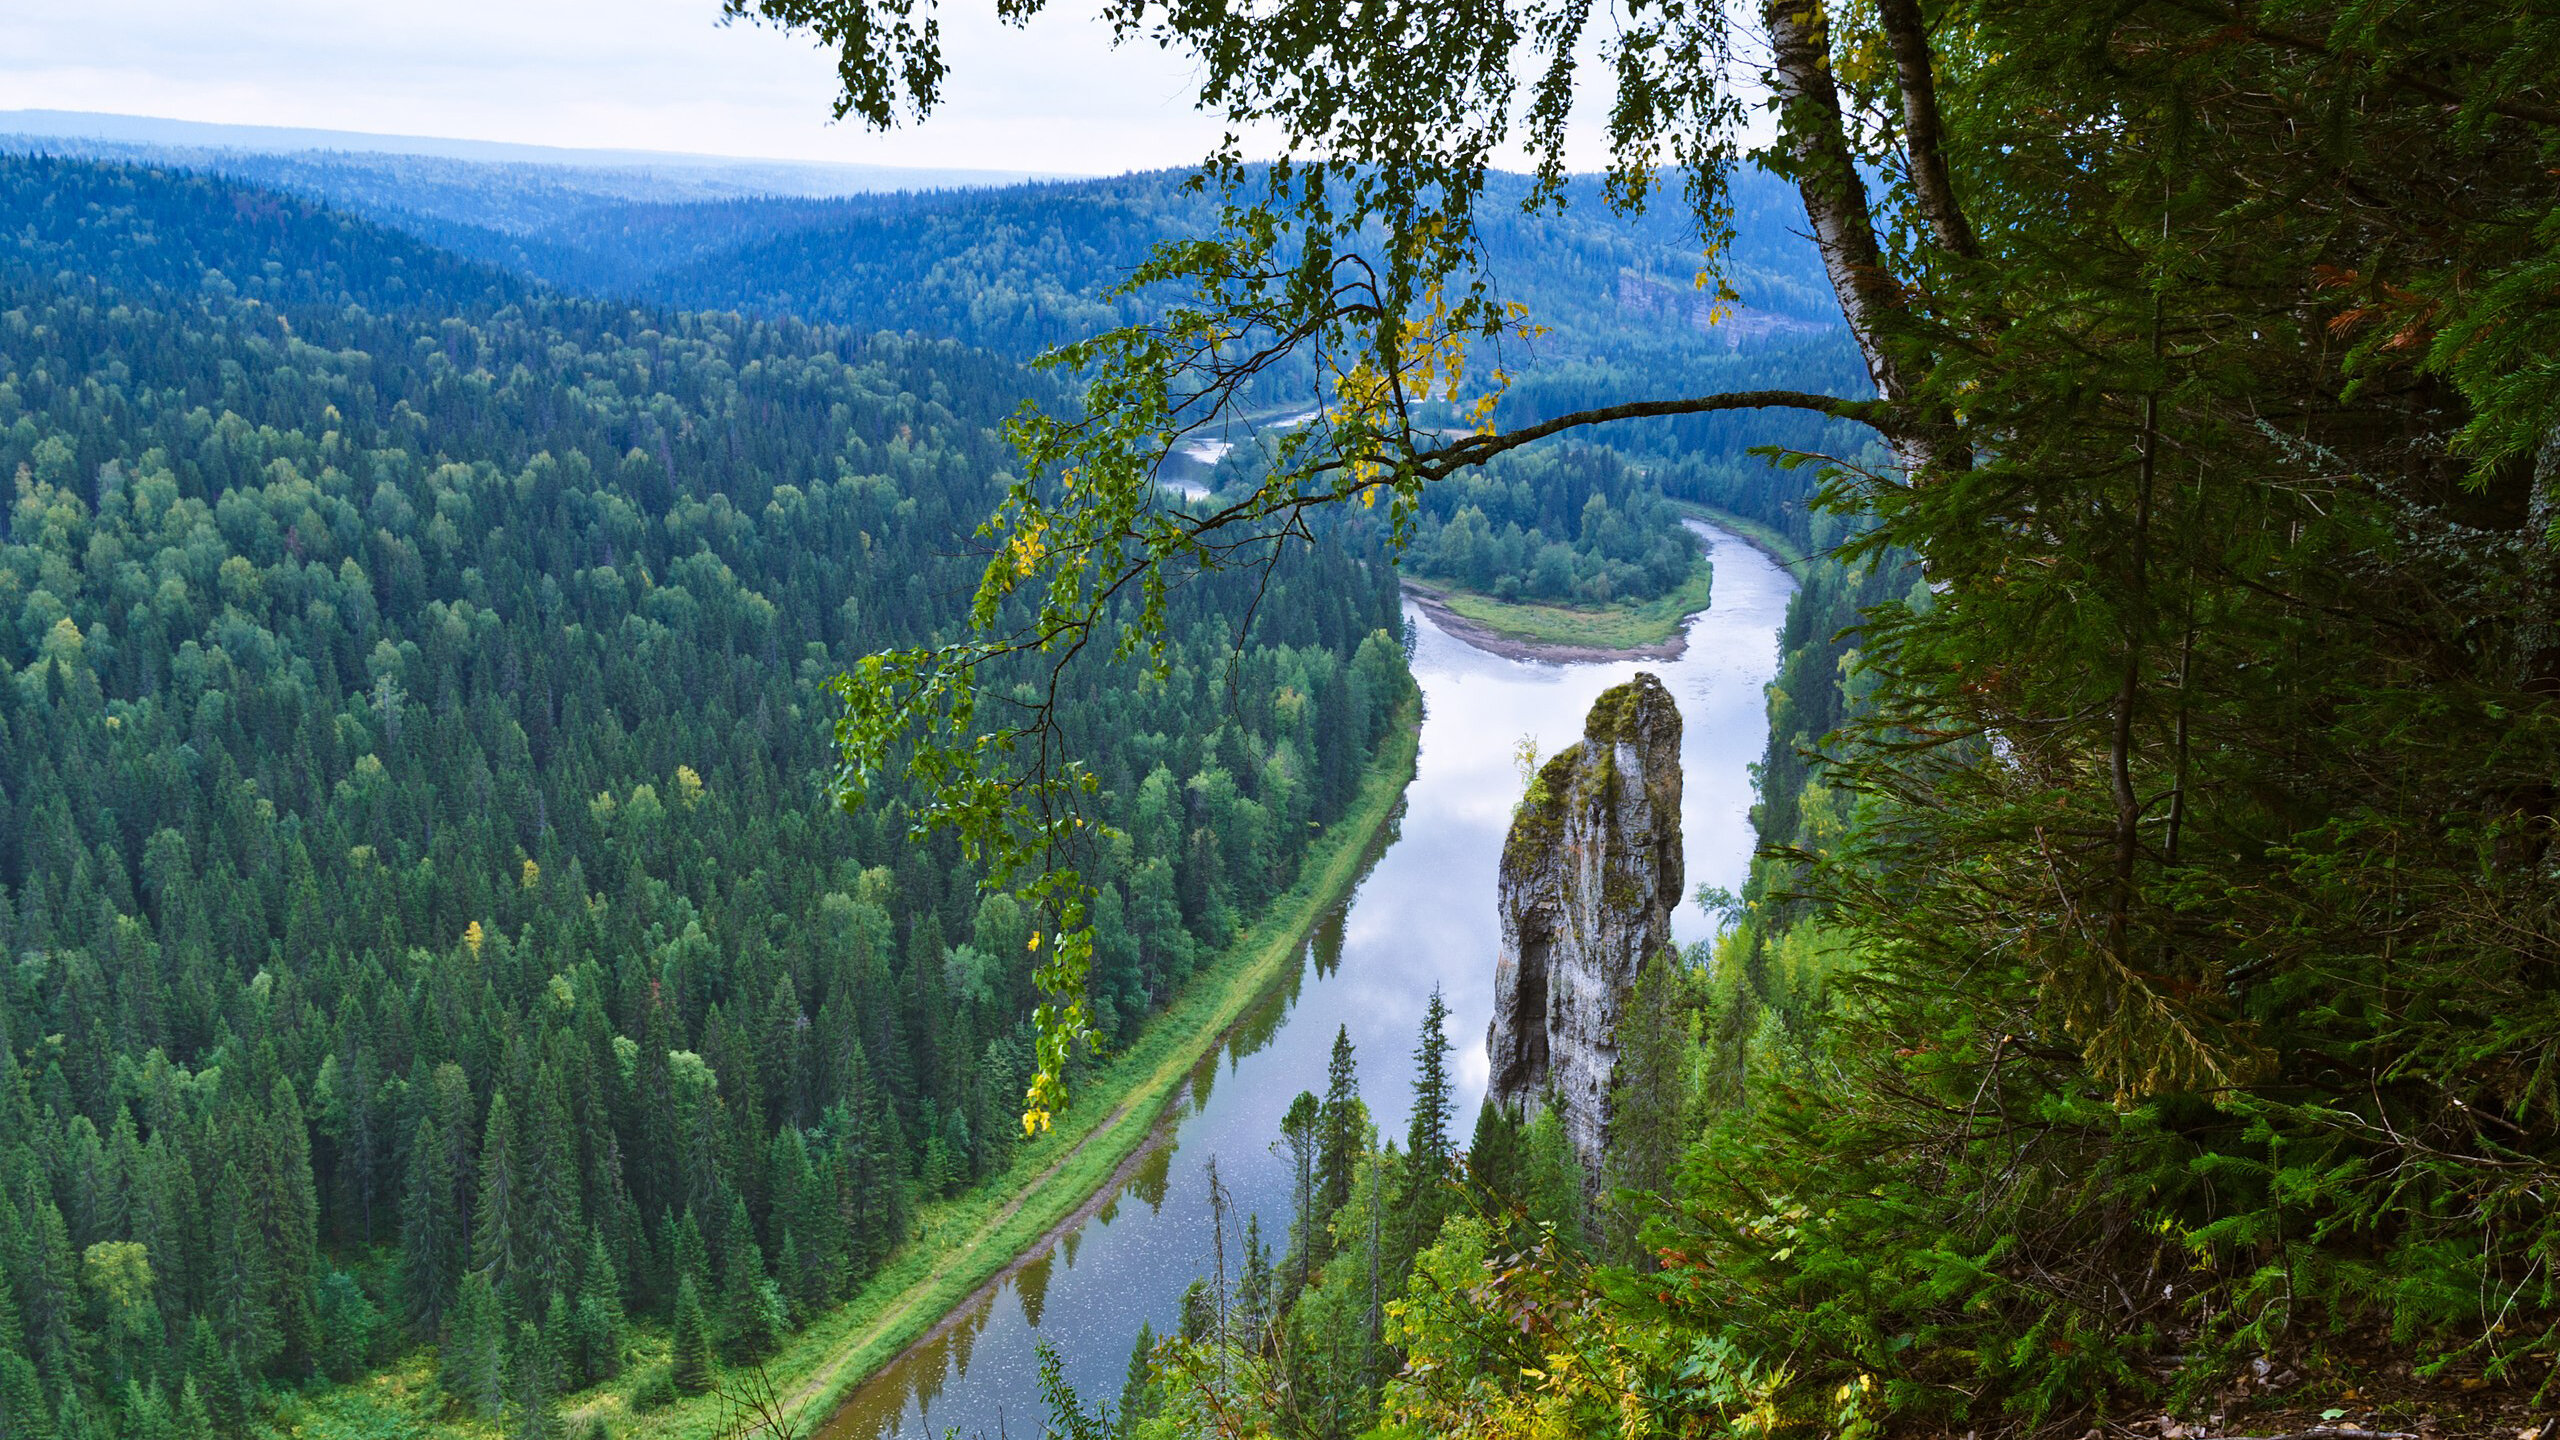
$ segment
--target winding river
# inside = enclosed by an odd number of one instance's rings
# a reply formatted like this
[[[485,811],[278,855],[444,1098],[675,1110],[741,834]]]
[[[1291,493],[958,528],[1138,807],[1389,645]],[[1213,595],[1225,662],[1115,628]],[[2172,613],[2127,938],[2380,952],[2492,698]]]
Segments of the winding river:
[[[1776,635],[1794,582],[1775,562],[1729,533],[1693,522],[1715,562],[1712,608],[1690,618],[1687,649],[1679,660],[1562,665],[1500,658],[1451,638],[1408,604],[1421,636],[1412,667],[1426,700],[1418,766],[1399,818],[1348,905],[1323,924],[1298,972],[1197,1069],[1160,1145],[1117,1198],[934,1339],[873,1377],[820,1430],[823,1440],[944,1435],[1035,1438],[1042,1430],[1034,1345],[1044,1337],[1060,1352],[1068,1379],[1085,1399],[1116,1402],[1140,1322],[1171,1329],[1183,1289],[1212,1264],[1205,1164],[1214,1156],[1240,1211],[1257,1212],[1274,1247],[1288,1224],[1288,1173],[1271,1148],[1290,1100],[1302,1090],[1321,1090],[1336,1029],[1346,1027],[1358,1053],[1362,1091],[1384,1136],[1401,1137],[1408,1123],[1415,1033],[1432,988],[1441,988],[1451,1009],[1460,1137],[1471,1127],[1487,1077],[1485,1041],[1498,936],[1494,883],[1501,846],[1520,784],[1513,752],[1524,733],[1547,755],[1576,739],[1591,700],[1643,668],[1662,677],[1685,719],[1683,821],[1688,890],[1709,883],[1739,889],[1752,851],[1750,767],[1766,740],[1764,686],[1776,672]],[[1674,918],[1682,943],[1706,937],[1712,922],[1692,904]]]

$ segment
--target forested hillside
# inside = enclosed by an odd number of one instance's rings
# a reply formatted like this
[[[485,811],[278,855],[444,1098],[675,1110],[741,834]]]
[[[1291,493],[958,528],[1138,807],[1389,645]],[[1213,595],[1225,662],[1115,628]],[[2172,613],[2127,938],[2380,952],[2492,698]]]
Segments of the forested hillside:
[[[965,536],[999,491],[1008,454],[992,427],[1030,383],[1007,362],[946,344],[562,298],[302,201],[154,169],[0,160],[0,468],[15,478],[0,580],[0,1273],[0,1434],[192,1436],[249,1427],[270,1384],[359,1374],[395,1350],[438,1339],[443,1394],[464,1413],[542,1413],[542,1397],[613,1373],[628,1323],[673,1326],[675,1388],[701,1385],[710,1352],[747,1360],[855,1289],[905,1235],[908,1208],[1000,1171],[1020,1124],[1032,917],[1006,895],[981,895],[949,841],[912,845],[894,795],[849,818],[825,799],[827,679],[861,652],[943,636],[963,614],[979,563]],[[1061,720],[1097,773],[1100,1024],[1121,1038],[1291,876],[1312,828],[1341,811],[1405,689],[1391,571],[1331,544],[1297,552],[1273,576],[1247,651],[1229,653],[1251,580],[1224,578],[1177,592],[1169,680],[1138,687],[1071,669]]]
[[[218,174],[336,207],[526,277],[577,293],[950,338],[1020,357],[1158,312],[1163,295],[1106,296],[1155,244],[1199,233],[1216,212],[1173,171],[990,187],[815,197],[782,190],[789,176],[768,177],[769,194],[750,194],[753,166],[734,179],[688,172],[481,162],[435,156],[330,152],[274,153],[24,135],[0,145]],[[1593,180],[1572,180],[1561,214],[1519,215],[1525,182],[1499,176],[1486,254],[1488,272],[1550,332],[1499,360],[1517,375],[1510,413],[1526,421],[1592,401],[1593,394],[1620,400],[1673,375],[1700,391],[1732,383],[1856,383],[1861,377],[1790,187],[1755,171],[1734,191],[1735,244],[1725,258],[1742,302],[1709,323],[1717,299],[1694,286],[1699,257],[1677,221],[1657,212],[1615,216]],[[1308,401],[1303,376],[1263,397],[1274,405]],[[960,173],[924,171],[918,185],[948,185]],[[1728,436],[1751,417],[1721,416]]]
[[[1197,234],[1216,216],[1213,202],[1187,188],[1180,173],[1159,173],[920,196],[858,197],[829,203],[826,223],[807,224],[662,273],[649,282],[648,294],[697,307],[794,314],[862,326],[946,334],[1020,356],[1156,313],[1165,298],[1159,291],[1110,300],[1104,294],[1145,258],[1151,245]],[[1591,184],[1576,184],[1563,214],[1520,215],[1515,208],[1526,187],[1510,180],[1487,252],[1488,266],[1555,336],[1557,356],[1630,358],[1614,343],[1637,337],[1676,349],[1727,350],[1731,337],[1712,335],[1693,287],[1697,259],[1670,225],[1612,217]],[[1771,316],[1754,344],[1842,338],[1813,254],[1789,229],[1804,222],[1787,189],[1762,177],[1741,190],[1741,227],[1753,240],[1735,259],[1745,304]]]
[[[429,243],[433,265],[467,254],[531,287],[955,340],[1018,357],[1159,314],[1168,293],[1108,294],[1154,245],[1200,232],[1215,209],[1170,172],[964,190],[823,197],[726,193],[715,180],[651,171],[489,163],[420,155],[252,152],[21,136],[7,143],[74,155],[142,156],[339,206]],[[1851,391],[1865,382],[1803,230],[1802,204],[1775,178],[1752,172],[1737,185],[1731,266],[1744,302],[1730,307],[1693,285],[1698,256],[1663,214],[1612,215],[1596,183],[1570,182],[1561,214],[1520,215],[1523,182],[1497,176],[1498,209],[1486,247],[1486,272],[1527,304],[1541,332],[1486,357],[1512,375],[1501,412],[1510,425],[1637,397],[1665,385],[1699,393],[1758,385]],[[1608,487],[1619,524],[1585,527],[1579,514],[1592,486],[1501,479],[1502,494],[1433,496],[1431,530],[1408,563],[1416,573],[1502,599],[1592,607],[1658,598],[1688,582],[1691,541],[1670,513],[1631,504],[1647,482],[1673,496],[1755,480],[1754,445],[1836,450],[1859,442],[1815,416],[1731,413],[1652,422],[1609,437],[1612,446],[1639,459]],[[1320,403],[1311,375],[1284,365],[1251,392],[1265,419]],[[1216,430],[1239,446],[1212,484],[1251,473],[1260,437],[1250,418],[1230,413]],[[1450,558],[1439,555],[1438,526],[1472,505],[1488,518],[1483,544],[1463,525]],[[1598,456],[1531,468],[1559,478],[1609,465]]]

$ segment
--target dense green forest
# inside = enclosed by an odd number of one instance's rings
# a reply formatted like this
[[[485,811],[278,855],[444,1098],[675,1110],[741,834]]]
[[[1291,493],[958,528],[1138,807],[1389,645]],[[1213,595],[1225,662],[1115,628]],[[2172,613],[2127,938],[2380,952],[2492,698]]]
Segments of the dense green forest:
[[[1001,486],[1008,456],[993,426],[1034,382],[1005,360],[946,344],[564,298],[302,200],[148,168],[0,159],[0,466],[15,487],[0,568],[0,1384],[0,1434],[192,1436],[253,1428],[273,1386],[357,1375],[401,1348],[436,1342],[443,1394],[462,1413],[542,1417],[545,1398],[611,1375],[633,1323],[672,1329],[674,1389],[704,1385],[711,1356],[746,1361],[851,1292],[904,1237],[909,1207],[998,1173],[1019,1133],[1032,914],[978,886],[948,840],[913,845],[894,802],[845,816],[824,795],[826,679],[863,651],[942,635],[964,614],[977,564],[965,536]],[[1254,584],[1226,576],[1177,592],[1168,678],[1137,687],[1070,670],[1060,719],[1097,774],[1100,1028],[1122,1038],[1291,876],[1312,829],[1341,810],[1406,689],[1391,570],[1333,543],[1287,556],[1243,652],[1232,641]]]
[[[1679,586],[1699,563],[1699,547],[1661,491],[1611,450],[1583,448],[1533,451],[1445,483],[1429,492],[1402,563],[1411,571],[1511,601],[1525,599],[1596,604],[1653,598]]]
[[[1164,294],[1107,295],[1155,244],[1199,233],[1216,211],[1179,173],[827,197],[751,192],[759,175],[488,162],[403,154],[284,153],[27,136],[0,138],[0,146],[214,173],[318,201],[538,282],[575,293],[953,339],[1019,358],[1160,311]],[[1581,405],[1626,399],[1668,382],[1703,391],[1734,384],[1857,383],[1859,365],[1804,231],[1803,207],[1786,184],[1751,173],[1735,189],[1736,240],[1726,258],[1743,302],[1712,325],[1715,298],[1693,287],[1698,258],[1677,220],[1659,213],[1613,215],[1590,179],[1572,180],[1563,214],[1499,215],[1486,246],[1485,271],[1524,301],[1548,333],[1498,359],[1516,375],[1507,417],[1525,421]],[[1681,451],[1714,441],[1719,455],[1821,432],[1778,417],[1728,415],[1693,423],[1676,438]],[[1262,397],[1275,406],[1308,402],[1305,376],[1294,374]],[[1496,177],[1506,207],[1523,193],[1518,178]],[[918,187],[946,183],[946,172],[917,171]]]
[[[1017,358],[1161,311],[1162,289],[1114,298],[1108,292],[1156,245],[1199,232],[1215,209],[1170,172],[1000,187],[829,197],[731,193],[737,182],[662,172],[330,152],[275,154],[21,136],[9,143],[81,156],[138,156],[317,199],[509,273],[520,286],[960,340]],[[1802,207],[1786,185],[1756,173],[1737,186],[1732,266],[1747,304],[1723,309],[1691,283],[1696,266],[1677,223],[1657,213],[1612,216],[1589,181],[1574,181],[1562,215],[1505,215],[1488,240],[1486,271],[1528,302],[1543,332],[1486,358],[1514,374],[1500,413],[1513,425],[1641,395],[1666,384],[1700,392],[1747,386],[1855,388],[1863,377],[1802,230]],[[1681,586],[1695,548],[1672,511],[1645,501],[1639,470],[1674,498],[1701,498],[1702,487],[1751,489],[1761,469],[1750,448],[1855,446],[1855,437],[1814,417],[1737,413],[1654,422],[1609,436],[1610,447],[1638,458],[1635,471],[1613,466],[1597,447],[1431,495],[1420,541],[1405,562],[1414,573],[1504,599],[1588,605],[1653,599]],[[1255,394],[1278,410],[1315,403],[1310,377],[1293,370],[1273,375]],[[1255,460],[1250,426],[1224,428],[1243,443],[1212,481],[1249,477]],[[1592,494],[1604,493],[1613,515],[1583,518]],[[1470,507],[1482,513],[1459,523],[1444,555],[1443,528]],[[1518,199],[1519,182],[1501,179],[1503,199]]]

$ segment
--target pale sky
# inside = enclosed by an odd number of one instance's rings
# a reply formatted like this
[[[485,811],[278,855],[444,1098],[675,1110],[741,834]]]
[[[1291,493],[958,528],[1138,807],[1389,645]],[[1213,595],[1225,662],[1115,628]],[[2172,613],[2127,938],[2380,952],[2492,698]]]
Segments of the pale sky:
[[[835,89],[830,59],[802,38],[751,25],[720,26],[718,0],[90,0],[81,4],[0,4],[0,109],[86,110],[222,123],[277,125],[582,147],[607,147],[943,167],[992,167],[1078,175],[1192,164],[1216,141],[1216,126],[1192,112],[1188,64],[1143,43],[1115,50],[1074,0],[1022,31],[996,23],[987,0],[961,0],[941,12],[951,71],[944,105],[929,124],[881,134],[827,119]]]
[[[1058,0],[1025,31],[995,21],[992,0],[950,0],[939,10],[950,71],[944,102],[930,122],[882,134],[828,120],[835,89],[831,59],[802,38],[757,25],[719,25],[719,0],[85,0],[79,3],[0,2],[0,109],[80,110],[219,123],[287,126],[563,146],[682,151],[755,157],[1088,174],[1192,165],[1215,143],[1219,126],[1191,109],[1196,87],[1188,60],[1142,41],[1115,50],[1086,0]],[[1575,126],[1577,165],[1602,159],[1596,124]]]

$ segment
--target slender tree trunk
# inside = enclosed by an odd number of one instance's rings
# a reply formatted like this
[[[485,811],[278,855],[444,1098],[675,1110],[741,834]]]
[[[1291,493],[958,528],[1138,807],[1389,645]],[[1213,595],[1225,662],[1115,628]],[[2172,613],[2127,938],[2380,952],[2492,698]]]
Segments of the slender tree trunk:
[[[1926,27],[1917,0],[1878,0],[1879,17],[1896,64],[1899,86],[1904,102],[1905,143],[1916,201],[1941,246],[1956,256],[1971,260],[1979,255],[1978,239],[1955,198],[1945,154],[1943,130]]]
[[[2519,688],[2547,701],[2560,700],[2560,540],[2555,540],[2554,527],[2560,524],[2560,426],[2547,433],[2537,456],[2527,510],[2525,542],[2529,569],[2519,652]]]
[[[2113,893],[2108,922],[2108,947],[2118,964],[2129,964],[2129,921],[2135,895],[2142,806],[2132,775],[2133,734],[2145,648],[2149,543],[2153,507],[2158,403],[2156,394],[2144,397],[2136,516],[2124,624],[2124,657],[2114,709],[2110,751],[2110,771],[2115,813]]]
[[[1904,290],[1888,270],[1878,243],[1870,198],[1856,166],[1831,65],[1827,19],[1821,0],[1763,0],[1763,16],[1772,44],[1772,79],[1781,103],[1781,148],[1787,153],[1828,276],[1880,397],[1896,408],[1911,400],[1920,377],[1903,342],[1912,318]],[[1945,417],[1923,415],[1894,426],[1885,436],[1901,467],[1915,480],[1933,469],[1965,467],[1970,457],[1945,437]],[[1923,107],[1934,146],[1936,109],[1926,44],[1915,13],[1909,15],[1912,64],[1921,78]],[[1949,215],[1961,225],[1950,195],[1946,200]]]
[[[1885,268],[1877,242],[1869,199],[1846,137],[1839,92],[1831,70],[1827,20],[1820,0],[1764,0],[1763,16],[1772,41],[1774,78],[1781,103],[1781,144],[1789,152],[1825,269],[1879,394],[1891,402],[1904,399],[1911,388],[1897,358],[1881,339],[1888,318],[1905,308],[1899,290]]]

